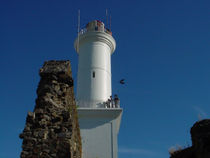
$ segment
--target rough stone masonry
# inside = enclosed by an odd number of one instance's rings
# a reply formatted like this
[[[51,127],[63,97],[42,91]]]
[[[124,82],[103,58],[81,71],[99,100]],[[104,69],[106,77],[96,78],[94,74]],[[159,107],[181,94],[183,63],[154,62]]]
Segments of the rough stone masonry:
[[[171,154],[170,158],[210,158],[210,119],[205,119],[195,123],[191,129],[190,133],[191,131],[192,146],[187,148],[178,150],[172,153]]]
[[[72,81],[70,62],[68,61],[47,61],[40,70],[39,74],[40,74],[41,79],[38,86],[36,104],[33,112],[28,112],[25,127],[23,131],[19,137],[23,140],[22,147],[21,158],[81,158],[81,144],[80,131],[78,122],[76,106],[74,98],[73,87],[73,79]]]

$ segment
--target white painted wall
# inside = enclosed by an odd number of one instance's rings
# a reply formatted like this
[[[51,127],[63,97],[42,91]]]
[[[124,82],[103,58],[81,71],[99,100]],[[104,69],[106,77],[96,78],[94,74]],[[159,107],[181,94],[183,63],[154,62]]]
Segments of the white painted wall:
[[[111,88],[111,54],[114,52],[116,45],[114,38],[110,35],[104,32],[94,31],[89,31],[79,36],[79,42],[78,41],[78,37],[75,42],[75,48],[78,48],[77,44],[79,43],[79,47],[77,51],[79,56],[78,72],[77,79],[77,93],[76,97],[79,107],[101,107],[103,102],[108,100],[112,93]]]
[[[122,108],[102,108],[102,103],[108,100],[112,94],[111,81],[111,54],[114,52],[116,45],[114,38],[104,29],[104,24],[97,21],[93,21],[88,24],[86,32],[81,33],[79,37],[75,41],[74,45],[79,57],[77,80],[77,93],[76,97],[77,101],[77,105],[79,105],[78,111],[79,119],[80,130],[82,139],[82,146],[83,158],[118,158],[118,145],[117,140],[120,124],[122,112]],[[99,31],[97,29],[99,25]]]
[[[80,132],[82,139],[82,152],[83,158],[117,158],[118,156],[118,145],[117,140],[119,129],[121,118],[122,113],[122,109],[99,109],[101,110],[87,108],[83,109],[79,108],[78,111],[79,116]]]

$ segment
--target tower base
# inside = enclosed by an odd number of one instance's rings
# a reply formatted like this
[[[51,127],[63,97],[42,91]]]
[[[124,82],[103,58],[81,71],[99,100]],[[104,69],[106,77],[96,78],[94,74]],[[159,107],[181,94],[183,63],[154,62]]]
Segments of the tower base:
[[[117,139],[120,126],[122,112],[122,108],[97,108],[93,109],[87,108],[78,108],[79,121],[81,137],[82,137],[82,158],[118,158],[118,146]]]

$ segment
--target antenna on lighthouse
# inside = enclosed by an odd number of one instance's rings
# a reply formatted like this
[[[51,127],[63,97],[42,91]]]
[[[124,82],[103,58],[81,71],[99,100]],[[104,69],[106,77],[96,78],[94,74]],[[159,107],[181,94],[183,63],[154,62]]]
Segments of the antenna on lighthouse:
[[[109,25],[110,28],[109,28],[111,32],[111,14],[110,16],[110,25],[109,23],[110,27]]]
[[[78,38],[77,43],[77,51],[79,54],[79,42],[80,28],[80,10],[78,10],[78,27],[77,34],[78,32],[78,37],[77,40]]]
[[[108,9],[106,9],[106,27],[108,27]]]

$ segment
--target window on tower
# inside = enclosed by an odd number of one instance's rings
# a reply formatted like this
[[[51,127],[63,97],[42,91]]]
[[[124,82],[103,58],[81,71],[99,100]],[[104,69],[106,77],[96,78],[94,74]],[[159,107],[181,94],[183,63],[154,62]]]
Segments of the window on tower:
[[[92,73],[93,78],[95,78],[95,71],[93,71],[93,75]]]

